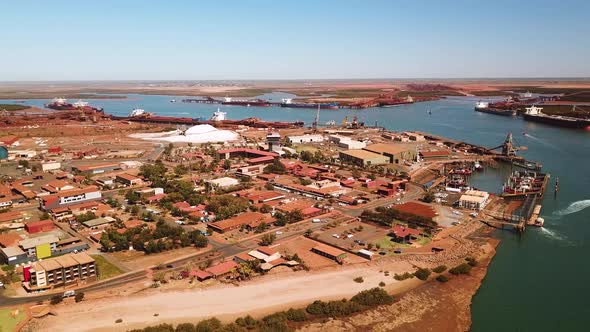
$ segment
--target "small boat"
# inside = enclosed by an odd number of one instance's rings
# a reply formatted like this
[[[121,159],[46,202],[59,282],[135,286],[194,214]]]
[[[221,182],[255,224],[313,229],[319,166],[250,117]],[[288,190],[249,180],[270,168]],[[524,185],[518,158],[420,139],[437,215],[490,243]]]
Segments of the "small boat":
[[[537,171],[542,169],[542,164],[538,162],[532,161],[514,161],[513,164],[514,166],[522,168],[529,170],[532,170]]]
[[[534,225],[534,226],[541,227],[543,227],[544,223],[544,219],[545,218],[539,217],[535,220]]]

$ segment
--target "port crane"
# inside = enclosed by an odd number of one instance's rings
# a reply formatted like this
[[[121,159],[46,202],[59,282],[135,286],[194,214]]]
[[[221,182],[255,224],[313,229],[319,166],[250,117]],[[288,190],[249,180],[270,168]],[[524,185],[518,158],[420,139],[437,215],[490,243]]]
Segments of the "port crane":
[[[317,128],[319,123],[320,111],[321,107],[320,104],[318,104],[317,111],[315,118],[312,124],[313,132],[317,132]]]
[[[491,151],[494,150],[502,149],[502,155],[508,157],[516,157],[516,155],[517,151],[521,151],[529,149],[525,146],[518,146],[514,144],[513,137],[512,133],[508,133],[508,134],[503,144],[493,148],[487,150]]]

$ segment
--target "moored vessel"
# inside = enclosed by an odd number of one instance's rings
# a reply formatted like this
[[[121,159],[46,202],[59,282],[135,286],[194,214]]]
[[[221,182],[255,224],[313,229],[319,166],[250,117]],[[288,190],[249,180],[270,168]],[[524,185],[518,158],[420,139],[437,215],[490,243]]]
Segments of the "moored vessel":
[[[244,99],[238,100],[233,100],[233,99],[229,97],[225,97],[221,104],[226,105],[246,106],[248,107],[253,106],[262,107],[266,107],[271,106],[271,103],[267,101],[260,99],[256,99],[248,100]]]
[[[86,102],[79,100],[74,103],[70,103],[64,98],[55,98],[51,100],[52,101],[44,106],[50,109],[63,111],[66,110],[71,110],[92,111],[102,111],[102,108],[92,107]]]
[[[490,103],[481,101],[478,101],[475,106],[474,110],[479,112],[498,115],[507,116],[512,116],[516,115],[516,111],[511,109],[507,109],[495,108],[490,106]]]
[[[282,99],[282,101],[280,105],[281,107],[292,108],[306,108],[317,109],[319,105],[320,109],[339,109],[339,104],[334,102],[332,103],[293,103],[292,99],[288,98],[284,98],[286,99]]]
[[[532,105],[531,107],[527,107],[523,113],[523,117],[525,120],[563,127],[572,128],[583,129],[590,128],[590,119],[577,118],[573,117],[566,116],[548,115],[542,112],[543,108]]]

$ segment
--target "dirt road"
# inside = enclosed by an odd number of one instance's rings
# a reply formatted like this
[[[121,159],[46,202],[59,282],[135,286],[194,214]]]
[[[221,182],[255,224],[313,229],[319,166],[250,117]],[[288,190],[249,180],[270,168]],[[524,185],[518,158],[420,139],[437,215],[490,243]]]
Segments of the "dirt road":
[[[196,322],[203,318],[213,316],[235,317],[255,312],[270,312],[291,306],[304,305],[318,299],[337,299],[351,296],[362,290],[376,287],[382,281],[386,282],[388,291],[394,292],[406,289],[412,281],[406,282],[398,282],[391,277],[394,272],[410,271],[411,267],[404,263],[396,263],[390,270],[390,276],[386,278],[379,267],[356,266],[315,273],[300,272],[288,277],[282,276],[268,276],[237,286],[222,286],[198,290],[166,292],[120,298],[114,298],[71,305],[61,305],[56,307],[57,316],[47,317],[37,322],[36,331],[104,331],[123,330],[166,322],[174,323],[185,322]],[[352,280],[361,275],[364,279],[364,283],[358,283]],[[123,323],[115,324],[118,318],[123,319]]]

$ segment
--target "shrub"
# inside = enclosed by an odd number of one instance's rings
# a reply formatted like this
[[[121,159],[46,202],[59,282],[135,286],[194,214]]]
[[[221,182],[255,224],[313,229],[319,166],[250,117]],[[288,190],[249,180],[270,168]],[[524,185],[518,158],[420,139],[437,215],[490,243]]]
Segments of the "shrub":
[[[365,306],[375,306],[387,304],[392,304],[394,300],[394,297],[390,295],[384,290],[376,287],[369,290],[362,291],[357,294],[351,298],[351,301]]]
[[[175,331],[174,327],[170,324],[163,323],[158,325],[145,328],[144,329],[143,331],[146,332],[175,332]]]
[[[468,257],[465,259],[470,266],[474,267],[478,265],[478,263],[476,259],[472,257]]]
[[[415,276],[412,273],[406,272],[404,274],[398,275],[400,274],[395,274],[394,277],[395,280],[402,281],[404,280],[413,278]]]
[[[305,321],[307,320],[307,316],[305,310],[301,309],[295,309],[291,308],[285,312],[286,319],[290,321],[299,322]]]
[[[363,283],[364,281],[363,277],[357,277],[353,279],[355,282],[359,283]]]
[[[196,332],[211,332],[220,330],[222,328],[222,324],[221,323],[216,317],[205,320],[204,320],[198,323],[195,328]]]
[[[431,270],[436,273],[441,273],[447,270],[447,267],[444,265],[440,265],[436,267]]]
[[[381,281],[379,284],[380,287],[385,287],[386,286],[385,282]]]
[[[177,325],[177,326],[175,330],[177,332],[195,332],[196,330],[196,328],[194,324],[190,323],[184,323]]]
[[[63,300],[62,296],[58,295],[53,295],[55,296],[51,297],[50,304],[55,305],[61,303]]]
[[[436,277],[436,280],[442,283],[446,282],[450,279],[445,275],[441,274]]]
[[[343,300],[339,301],[332,301],[326,302],[318,300],[314,302],[307,306],[306,311],[313,315],[326,317],[330,317],[347,316],[360,311],[364,309],[363,306],[355,302]]]
[[[255,319],[249,315],[248,315],[244,317],[241,317],[235,320],[236,325],[243,327],[250,330],[255,328],[257,324],[258,323],[256,319]]]
[[[467,274],[469,273],[472,267],[472,266],[466,263],[463,263],[450,269],[449,272],[454,275]]]
[[[77,292],[75,295],[75,302],[77,302],[77,303],[82,301],[83,300],[85,295],[84,292]]]
[[[116,320],[115,323],[121,323],[124,321],[120,318]]]
[[[427,280],[431,273],[431,270],[426,268],[419,268],[414,274],[414,276],[423,281]]]

